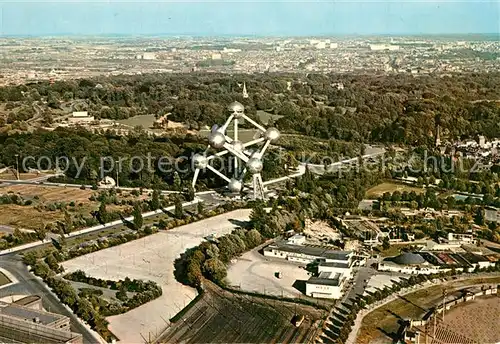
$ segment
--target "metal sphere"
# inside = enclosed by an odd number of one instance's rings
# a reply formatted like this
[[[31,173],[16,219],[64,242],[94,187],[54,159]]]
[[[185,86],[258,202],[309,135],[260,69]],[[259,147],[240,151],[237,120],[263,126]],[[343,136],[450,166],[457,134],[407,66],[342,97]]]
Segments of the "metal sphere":
[[[272,141],[277,140],[280,136],[280,132],[275,128],[268,128],[265,133],[264,135],[267,140],[271,140]]]
[[[236,141],[236,140],[231,142],[231,147],[232,145],[233,150],[240,152],[242,152],[244,149],[243,143],[240,141]]]
[[[236,118],[240,118],[241,116],[244,112],[244,106],[240,103],[236,101],[229,104],[228,108],[229,112],[230,112],[235,115]]]
[[[249,172],[253,174],[259,173],[261,172],[263,168],[263,164],[261,159],[259,158],[251,157],[246,164],[246,166]]]
[[[236,193],[240,192],[242,188],[243,185],[241,181],[234,178],[232,178],[228,184],[228,188],[231,192]]]
[[[207,167],[208,163],[208,162],[207,158],[203,155],[199,154],[195,154],[192,159],[194,167],[198,169],[203,169]]]
[[[224,134],[218,131],[211,133],[209,137],[209,143],[211,147],[218,149],[222,148],[226,142],[226,139]]]

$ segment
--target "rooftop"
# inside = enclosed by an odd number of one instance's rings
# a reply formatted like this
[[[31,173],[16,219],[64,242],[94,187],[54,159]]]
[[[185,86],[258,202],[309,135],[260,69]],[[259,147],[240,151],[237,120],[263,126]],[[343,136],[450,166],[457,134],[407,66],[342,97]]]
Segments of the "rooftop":
[[[352,251],[340,251],[330,250],[326,248],[313,246],[288,244],[288,243],[281,241],[282,242],[277,242],[264,248],[265,251],[269,251],[273,249],[277,249],[285,252],[296,253],[312,256],[319,258],[323,258],[335,260],[343,260],[347,261],[352,253]]]
[[[37,317],[41,324],[48,325],[55,322],[60,319],[65,317],[62,315],[28,308],[18,305],[14,304],[10,304],[5,302],[0,301],[0,315],[5,315],[25,320],[32,321]]]
[[[332,274],[334,273],[328,272],[323,272],[317,277],[312,277],[307,280],[307,283],[311,284],[322,285],[335,286],[339,286],[340,280],[340,274],[338,273]]]
[[[72,113],[72,117],[87,117],[89,116],[87,111],[76,111]]]
[[[342,268],[349,268],[349,264],[346,262],[347,263],[331,262],[321,262],[320,261],[319,266],[327,267]]]
[[[404,265],[413,265],[422,264],[426,262],[426,260],[420,255],[416,253],[408,252],[406,252],[390,259],[397,264]]]
[[[36,295],[29,295],[27,296],[22,298],[14,302],[14,304],[24,306],[28,305],[39,300],[40,300],[40,296]]]

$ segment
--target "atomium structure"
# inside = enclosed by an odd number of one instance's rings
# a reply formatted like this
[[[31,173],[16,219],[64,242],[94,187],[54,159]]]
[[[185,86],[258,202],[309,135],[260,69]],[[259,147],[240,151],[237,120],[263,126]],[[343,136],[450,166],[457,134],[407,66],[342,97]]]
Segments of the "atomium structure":
[[[192,159],[192,163],[195,169],[192,185],[195,188],[198,176],[201,170],[207,169],[211,171],[227,182],[227,187],[230,192],[235,193],[240,193],[245,187],[244,179],[247,173],[251,173],[252,179],[253,199],[261,199],[265,198],[265,189],[261,174],[263,167],[263,156],[271,143],[280,137],[279,131],[275,128],[265,128],[244,114],[244,106],[238,102],[233,102],[228,107],[230,115],[222,127],[213,126],[208,139],[209,145],[203,154],[195,154]],[[240,120],[245,120],[254,126],[258,131],[259,137],[244,143],[238,139],[238,126]],[[232,157],[230,160],[232,176],[227,176],[210,165],[210,160],[226,155],[231,153]],[[233,137],[229,137],[225,131],[233,122]],[[212,155],[206,156],[210,148],[222,150]],[[262,146],[256,150],[250,148],[252,146]]]

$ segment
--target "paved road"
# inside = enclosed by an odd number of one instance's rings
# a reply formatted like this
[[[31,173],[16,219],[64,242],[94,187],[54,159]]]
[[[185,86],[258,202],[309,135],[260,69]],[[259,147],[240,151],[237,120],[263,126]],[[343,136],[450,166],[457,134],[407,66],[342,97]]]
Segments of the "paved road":
[[[10,185],[38,185],[52,187],[57,187],[80,188],[83,186],[88,189],[92,189],[92,185],[73,184],[67,183],[62,183],[44,182],[44,180],[53,176],[45,177],[46,176],[27,180],[10,180],[0,179],[0,183]],[[138,190],[141,188],[135,187],[137,188],[129,187],[118,187],[118,189],[128,191]],[[159,190],[163,194],[176,194],[181,192],[179,191],[173,191]],[[110,189],[110,186],[97,186],[98,189]],[[153,192],[153,189],[141,189],[145,192]]]
[[[82,326],[75,315],[64,307],[57,298],[47,291],[43,282],[36,278],[31,274],[23,263],[19,254],[31,248],[32,247],[13,252],[0,255],[0,266],[10,272],[19,282],[4,288],[0,289],[0,298],[18,294],[36,294],[42,297],[44,308],[48,311],[68,316],[71,320],[71,326],[72,330],[83,335],[84,343],[96,343],[94,336],[86,327]],[[200,195],[206,203],[205,209],[208,211],[216,207],[212,193]],[[196,210],[196,204],[185,206],[185,210],[192,211]],[[101,229],[102,230],[117,227],[123,225],[121,222]],[[49,245],[50,241],[44,243],[38,242],[36,246]],[[87,232],[79,234],[72,236],[74,237],[86,236]]]
[[[101,231],[107,229],[115,228],[124,224],[125,223],[121,219],[110,222],[78,230],[67,235],[66,234],[66,238],[72,238],[77,237],[88,234],[88,233]],[[22,252],[28,249],[41,246],[46,245],[51,242],[47,240],[45,243],[40,241],[33,242],[8,249],[0,251],[0,256],[8,254],[15,252]],[[175,205],[173,205],[163,209],[147,212],[142,214],[143,219],[144,218],[152,217],[163,214],[166,211],[172,211],[175,209]],[[183,208],[194,205],[203,201],[196,197],[195,200],[188,202],[183,203]],[[133,221],[133,215],[128,217],[124,218],[124,220],[129,221]]]
[[[330,173],[334,173],[339,171],[339,170],[343,165],[356,164],[359,158],[355,156],[354,158],[350,158],[340,161],[331,164],[326,167],[326,172]],[[385,154],[385,149],[380,147],[366,147],[366,154],[361,157],[364,160],[371,158],[376,158]],[[311,172],[321,175],[325,173],[325,166],[320,164],[316,164],[300,163],[304,166],[307,165]]]
[[[0,297],[4,297],[17,294],[35,294],[41,296],[42,298],[44,308],[48,311],[64,315],[69,317],[71,321],[71,331],[83,334],[83,343],[98,343],[91,331],[81,324],[73,313],[69,311],[61,304],[59,300],[46,290],[43,282],[36,278],[31,274],[23,263],[18,255],[12,254],[10,255],[0,256],[0,266],[10,272],[19,282],[4,288],[0,289]]]

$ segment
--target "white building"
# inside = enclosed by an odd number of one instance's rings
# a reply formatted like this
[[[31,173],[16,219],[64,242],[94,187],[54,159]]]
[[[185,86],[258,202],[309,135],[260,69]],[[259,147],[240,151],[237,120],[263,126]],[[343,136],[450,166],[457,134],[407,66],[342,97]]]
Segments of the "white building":
[[[302,244],[294,244],[289,241],[283,241],[274,243],[264,248],[263,252],[264,256],[281,258],[286,260],[308,264],[317,261],[347,263],[351,264],[352,260],[352,251],[336,251],[314,246],[309,246]],[[295,236],[291,238],[297,237],[292,241],[297,242],[302,242],[302,238]]]
[[[373,51],[382,51],[386,50],[391,51],[395,51],[399,50],[399,46],[398,45],[384,44],[370,44],[370,49]]]
[[[298,234],[296,234],[294,235],[288,239],[288,243],[296,245],[302,245],[306,243],[306,238],[304,235]]]
[[[143,52],[142,59],[147,60],[155,60],[156,58],[156,54],[152,52],[145,52],[144,54]]]
[[[481,135],[478,138],[478,143],[481,148],[486,148],[486,140],[485,136]]]
[[[315,246],[308,246],[304,235],[297,234],[285,241],[277,242],[264,248],[264,256],[281,258],[286,260],[308,264],[319,260],[318,269],[318,277],[312,277],[306,281],[306,295],[313,297],[338,299],[342,297],[342,293],[345,282],[352,278],[353,251],[337,251]]]
[[[89,123],[95,121],[94,116],[89,116],[88,112],[86,111],[76,111],[78,112],[73,112],[71,117],[67,119],[70,124],[82,124]]]
[[[449,243],[452,243],[456,242],[462,244],[473,244],[476,242],[472,234],[451,233],[448,233],[448,239]]]
[[[306,295],[312,297],[320,298],[339,299],[342,297],[342,291],[344,286],[345,280],[341,274],[328,272],[321,272],[318,277],[311,277],[306,283]]]
[[[348,279],[352,278],[352,262],[320,262],[318,266],[318,272],[320,273],[324,272],[328,272],[336,274],[340,274],[346,278]]]

